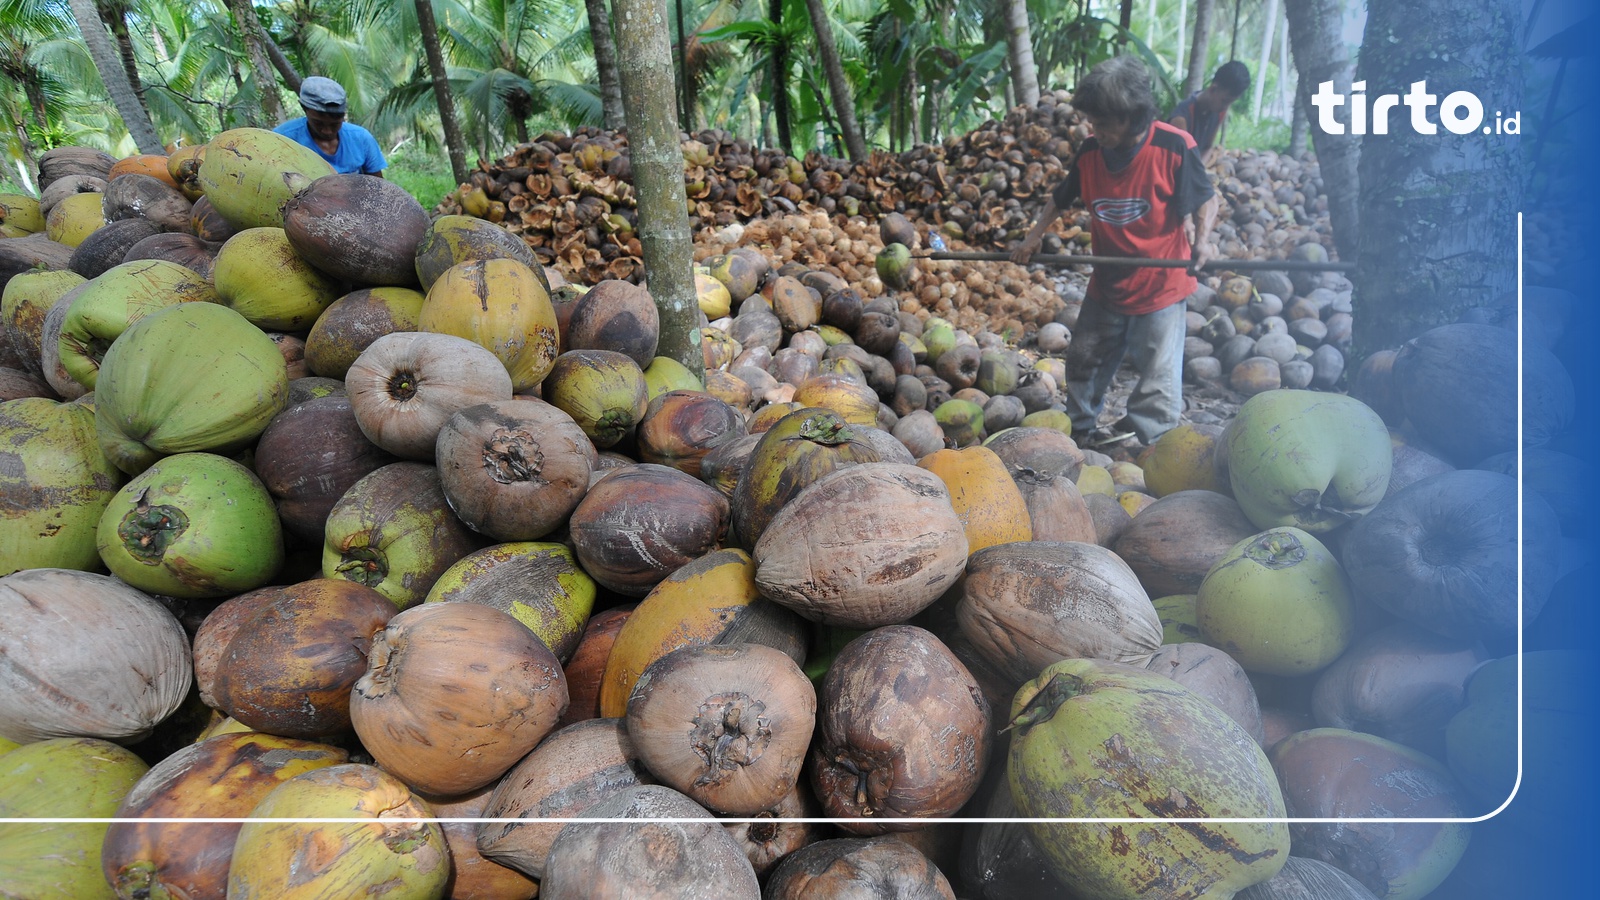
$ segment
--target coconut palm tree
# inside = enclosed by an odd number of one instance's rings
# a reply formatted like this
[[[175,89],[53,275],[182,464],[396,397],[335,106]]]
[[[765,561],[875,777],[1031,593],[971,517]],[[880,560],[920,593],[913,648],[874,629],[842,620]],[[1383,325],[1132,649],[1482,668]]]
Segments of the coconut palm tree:
[[[468,174],[465,155],[466,149],[450,88],[431,0],[415,0],[420,36],[425,49],[429,71],[454,178],[458,184],[467,182]]]
[[[72,15],[81,33],[102,83],[141,153],[161,153],[163,148],[150,117],[141,104],[122,64],[122,60],[101,19],[94,0],[68,0]]]

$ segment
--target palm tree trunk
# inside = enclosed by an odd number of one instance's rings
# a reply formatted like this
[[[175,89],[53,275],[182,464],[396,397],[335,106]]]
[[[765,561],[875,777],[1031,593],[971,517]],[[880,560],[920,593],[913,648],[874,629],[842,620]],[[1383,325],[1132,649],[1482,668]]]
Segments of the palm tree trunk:
[[[1211,23],[1214,0],[1196,0],[1195,9],[1195,23],[1190,51],[1188,69],[1181,93],[1186,97],[1204,86],[1211,33]]]
[[[666,0],[616,0],[618,56],[639,218],[638,226],[648,286],[660,312],[659,354],[676,360],[698,374],[704,370],[699,335],[699,312],[693,275],[692,242],[688,221],[682,149],[679,136]]]
[[[831,25],[821,0],[806,0],[809,16],[817,39],[822,63],[839,126],[849,158],[856,163],[864,160],[867,154],[864,141],[856,118],[854,97],[841,65]]]
[[[469,173],[466,161],[466,149],[449,84],[431,0],[415,0],[418,23],[428,62],[436,104],[438,108],[453,175],[458,185],[467,182]]]
[[[792,141],[788,90],[788,47],[780,41],[774,44],[771,50],[771,87],[773,111],[780,150],[786,153],[792,152]],[[776,30],[781,26],[783,0],[769,0],[769,18]]]
[[[1011,82],[1016,102],[1029,107],[1038,106],[1040,93],[1026,0],[1006,0],[1003,4],[1004,20],[1007,36]]]
[[[1174,43],[1175,58],[1173,70],[1174,78],[1178,71],[1184,69],[1185,52],[1186,46],[1185,37],[1187,33],[1187,0],[1179,0],[1179,11],[1177,19],[1177,25]]]
[[[252,0],[224,0],[233,14],[240,30],[258,89],[262,111],[269,124],[275,126],[286,119],[279,93],[279,85],[269,60],[265,45],[266,37],[255,11]]]
[[[127,26],[127,10],[125,6],[117,5],[99,6],[102,21],[115,39],[120,60],[134,94],[146,116],[150,116],[149,108],[143,97],[144,89],[138,72],[137,59]]]
[[[1436,135],[1420,135],[1392,113],[1387,134],[1369,134],[1362,142],[1359,167],[1361,229],[1353,300],[1356,350],[1362,355],[1397,345],[1434,326],[1454,321],[1463,309],[1492,303],[1516,288],[1516,213],[1523,201],[1522,144],[1517,138],[1494,134],[1451,134],[1440,126]],[[1486,114],[1522,108],[1522,85],[1514,67],[1500,78],[1482,78],[1481,72],[1507,72],[1504,61],[1518,59],[1520,4],[1513,0],[1461,4],[1443,0],[1372,0],[1369,9],[1357,76],[1377,90],[1396,88],[1425,79],[1432,85],[1472,84]],[[1448,59],[1418,54],[1416,47],[1451,47]],[[1405,35],[1399,42],[1384,39],[1386,35]]]
[[[270,35],[263,32],[267,53],[271,63],[278,72],[291,92],[297,95],[300,90],[303,79],[277,42]]]
[[[678,84],[681,99],[679,104],[680,128],[686,132],[694,132],[694,112],[696,104],[693,80],[689,74],[687,60],[689,35],[686,30],[683,11],[683,0],[673,0],[674,10],[678,36],[677,49],[677,62]]]
[[[625,125],[625,114],[617,70],[616,48],[606,0],[585,0],[602,102],[604,127],[609,130],[620,130]]]
[[[1352,55],[1342,36],[1345,0],[1286,0],[1291,45],[1298,76],[1298,99],[1309,115],[1311,96],[1320,82],[1332,81],[1336,92],[1348,94],[1354,71]],[[1350,134],[1347,126],[1343,135],[1330,135],[1317,130],[1313,142],[1328,199],[1330,221],[1340,256],[1347,260],[1354,259],[1358,251],[1356,239],[1359,232],[1358,198],[1359,194],[1358,167],[1362,138]],[[1335,118],[1348,125],[1348,108],[1343,108]]]
[[[1273,45],[1274,31],[1279,13],[1278,0],[1268,0],[1265,21],[1264,32],[1259,51],[1252,114],[1252,121],[1259,121],[1263,102],[1267,70]]]
[[[149,116],[140,104],[123,68],[118,54],[98,14],[94,0],[70,0],[70,8],[106,90],[140,152],[148,154],[161,154],[164,149]]]

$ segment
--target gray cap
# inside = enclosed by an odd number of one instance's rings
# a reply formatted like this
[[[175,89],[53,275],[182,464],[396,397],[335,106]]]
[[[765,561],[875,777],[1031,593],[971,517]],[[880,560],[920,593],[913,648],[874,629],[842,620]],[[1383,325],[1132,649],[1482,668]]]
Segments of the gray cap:
[[[346,90],[337,82],[324,76],[310,76],[303,80],[299,93],[299,99],[302,106],[309,110],[327,113],[342,114],[346,112],[347,97]]]

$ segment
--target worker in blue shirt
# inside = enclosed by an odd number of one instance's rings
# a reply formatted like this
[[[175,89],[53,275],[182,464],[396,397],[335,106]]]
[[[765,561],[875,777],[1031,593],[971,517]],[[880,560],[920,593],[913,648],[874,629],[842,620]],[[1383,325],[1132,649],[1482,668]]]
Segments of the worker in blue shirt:
[[[303,81],[298,97],[306,116],[282,123],[274,131],[314,150],[340,173],[362,173],[382,177],[387,162],[376,140],[371,133],[361,126],[346,122],[347,92],[334,80],[321,76],[310,76]]]

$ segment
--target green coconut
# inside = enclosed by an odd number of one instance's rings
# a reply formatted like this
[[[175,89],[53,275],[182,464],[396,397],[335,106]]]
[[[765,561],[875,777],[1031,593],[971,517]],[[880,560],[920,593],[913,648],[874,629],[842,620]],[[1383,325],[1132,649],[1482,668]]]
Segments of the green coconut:
[[[1309,391],[1273,390],[1257,394],[1244,404],[1225,434],[1232,492],[1245,514],[1257,527],[1293,526],[1315,534],[1326,533],[1369,512],[1385,496],[1394,457],[1386,426],[1377,413],[1361,402],[1345,395]]]
[[[507,613],[532,630],[562,663],[566,663],[581,639],[596,597],[596,583],[579,565],[570,549],[561,544],[537,542],[501,543],[466,556],[445,571],[434,584],[424,602],[470,602],[488,605]]]
[[[207,143],[198,174],[198,183],[209,203],[236,229],[283,226],[283,206],[318,178],[335,173],[333,167],[316,152],[286,137],[264,129],[246,127],[222,132]]]
[[[549,296],[550,288],[542,266],[524,240],[497,225],[476,217],[461,215],[445,215],[434,220],[416,247],[416,274],[425,293],[445,271],[463,262],[504,258],[520,261],[531,268]]]
[[[86,283],[86,279],[71,270],[47,271],[20,272],[7,281],[0,299],[0,335],[8,341],[31,373],[42,374],[42,352],[41,341],[45,318],[52,306],[68,292]]]
[[[1289,856],[1290,833],[1284,823],[1202,822],[1177,825],[1161,821],[1173,818],[1284,818],[1285,803],[1269,760],[1249,734],[1220,709],[1171,679],[1154,673],[1097,660],[1075,659],[1053,664],[1019,690],[1012,705],[1008,776],[1013,800],[1023,817],[1149,819],[1150,823],[1034,823],[1027,827],[1055,875],[1082,896],[1106,900],[1134,900],[1153,897],[1224,898],[1275,875]]]
[[[911,252],[904,244],[892,243],[877,255],[875,262],[876,272],[885,285],[895,289],[902,290],[909,287],[912,264]]]
[[[212,276],[221,301],[260,328],[287,331],[302,331],[310,328],[324,311],[340,297],[343,288],[336,279],[319,271],[297,253],[281,227],[261,227],[242,230],[226,241],[216,256]]]
[[[186,453],[162,458],[123,487],[107,506],[98,523],[97,542],[101,557],[114,575],[147,592],[183,598],[210,598],[236,594],[263,586],[276,574],[284,559],[281,527],[271,495],[253,473],[235,461],[209,453]]]
[[[199,451],[231,452],[252,442],[287,404],[289,378],[278,345],[237,312],[213,303],[185,303],[146,317],[130,326],[107,352],[102,364],[96,392],[96,421],[102,450],[121,470],[135,475],[163,455]]]
[[[1287,676],[1304,675],[1319,671],[1339,657],[1354,638],[1354,616],[1349,584],[1341,567],[1326,546],[1304,530],[1283,526],[1240,541],[1210,568],[1200,586],[1195,603],[1195,616],[1204,642],[1225,651],[1248,672]]]
[[[60,363],[72,378],[89,390],[95,390],[102,359],[112,344],[130,325],[153,313],[181,303],[219,301],[218,293],[212,284],[192,270],[176,263],[159,260],[138,260],[113,267],[85,284],[71,302],[61,327],[58,348]]]
[[[380,896],[392,900],[434,900],[444,897],[451,872],[450,854],[440,824],[429,820],[431,808],[392,775],[371,765],[345,764],[306,772],[276,786],[255,808],[238,833],[228,877],[227,897],[231,900],[318,900],[322,898]]]
[[[559,355],[540,387],[544,399],[572,417],[599,449],[611,448],[633,431],[648,406],[647,386],[643,371],[633,359],[621,353],[601,350],[573,350]]]
[[[676,390],[704,391],[704,384],[689,368],[672,358],[658,356],[653,358],[643,372],[647,387],[647,399],[653,401],[657,396]]]
[[[35,900],[115,900],[116,896],[101,872],[101,849],[109,822],[72,823],[4,821],[31,817],[96,818],[112,817],[122,800],[149,768],[136,754],[111,742],[89,738],[58,738],[29,743],[0,756],[0,897]]]
[[[93,407],[86,402],[60,403],[42,398],[26,398],[0,404],[0,447],[12,463],[0,468],[0,570],[0,576],[30,568],[62,568],[94,571],[102,567],[94,536],[99,517],[127,476],[106,458],[98,444]]]

